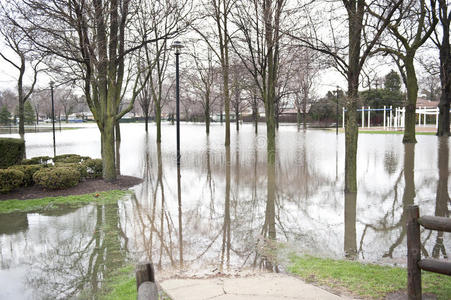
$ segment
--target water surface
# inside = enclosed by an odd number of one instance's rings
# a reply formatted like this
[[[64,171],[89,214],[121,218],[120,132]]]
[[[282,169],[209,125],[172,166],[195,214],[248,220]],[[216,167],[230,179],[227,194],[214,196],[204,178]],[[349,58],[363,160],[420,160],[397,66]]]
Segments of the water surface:
[[[256,267],[279,271],[287,262],[288,253],[295,252],[327,257],[356,259],[364,261],[404,265],[406,253],[405,211],[409,205],[418,204],[422,214],[449,216],[449,141],[432,136],[419,136],[417,145],[402,145],[402,135],[360,134],[358,153],[358,194],[344,194],[344,135],[322,130],[299,131],[293,126],[281,126],[277,135],[276,163],[274,167],[266,165],[265,127],[261,127],[255,136],[253,126],[245,124],[238,134],[233,130],[230,148],[223,147],[223,127],[215,123],[208,138],[202,124],[182,124],[180,182],[176,163],[175,126],[163,125],[161,147],[155,143],[155,129],[152,125],[148,134],[144,133],[144,124],[122,124],[121,174],[142,177],[145,182],[133,188],[133,194],[112,205],[92,205],[41,213],[18,213],[0,216],[0,298],[64,298],[77,295],[82,298],[97,292],[113,271],[131,262],[150,259],[163,273],[180,272],[187,274],[210,273]],[[71,153],[100,158],[99,132],[94,125],[82,129],[57,132],[57,154]],[[451,245],[450,233],[422,232],[423,255],[444,258]],[[27,157],[52,154],[52,136],[50,132],[26,133]]]

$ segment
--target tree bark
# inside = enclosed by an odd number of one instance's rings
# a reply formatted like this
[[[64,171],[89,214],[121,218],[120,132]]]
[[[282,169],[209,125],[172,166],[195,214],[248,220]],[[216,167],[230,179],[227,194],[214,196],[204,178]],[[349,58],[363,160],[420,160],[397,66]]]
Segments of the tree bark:
[[[415,71],[414,62],[414,56],[407,55],[404,61],[406,71],[407,89],[407,98],[405,118],[405,128],[404,132],[403,143],[416,143],[415,133],[416,119],[416,104],[418,93],[418,86],[417,79]]]
[[[441,91],[441,95],[439,105],[439,120],[438,125],[437,136],[450,136],[450,119],[449,115],[451,94],[451,55],[449,35],[450,27],[450,21],[448,18],[448,13],[446,1],[442,0],[440,2],[441,18],[441,22],[443,29],[443,33],[442,42],[439,49],[440,55],[440,69]]]
[[[103,176],[104,180],[110,182],[116,180],[115,150],[114,135],[114,127],[115,125],[114,118],[106,118],[104,122],[103,131],[102,129],[103,134],[102,143],[102,150],[103,154],[102,158],[103,164]]]
[[[117,121],[115,127],[115,146],[116,162],[115,160],[116,168],[116,175],[120,175],[120,152],[121,138],[120,125],[119,121]]]
[[[157,98],[155,100],[155,116],[156,128],[157,132],[156,141],[157,143],[161,143],[161,108],[160,101],[157,96]]]
[[[207,92],[206,96],[205,111],[205,118],[206,130],[206,134],[209,135],[210,131],[210,97],[208,91]]]

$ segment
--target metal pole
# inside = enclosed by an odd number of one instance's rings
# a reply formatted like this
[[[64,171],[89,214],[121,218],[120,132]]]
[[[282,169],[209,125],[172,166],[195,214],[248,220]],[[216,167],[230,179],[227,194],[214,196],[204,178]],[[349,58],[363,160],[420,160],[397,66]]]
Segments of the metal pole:
[[[177,138],[176,136],[177,152],[177,166],[180,166],[180,113],[179,104],[180,100],[179,85],[179,57],[180,53],[178,49],[177,49],[175,54],[176,56],[176,132]]]
[[[54,157],[56,156],[56,152],[55,135],[55,123],[54,106],[54,98],[53,85],[51,85],[51,92],[52,110],[52,122],[53,140],[53,147]]]
[[[339,92],[339,88],[337,85],[336,98],[336,135],[338,135],[338,127],[339,115],[338,106]]]

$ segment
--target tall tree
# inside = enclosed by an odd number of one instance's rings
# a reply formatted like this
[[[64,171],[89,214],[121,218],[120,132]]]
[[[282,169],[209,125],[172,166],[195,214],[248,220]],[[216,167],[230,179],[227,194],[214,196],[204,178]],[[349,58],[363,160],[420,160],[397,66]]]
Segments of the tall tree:
[[[151,31],[137,37],[136,23],[130,22],[141,4],[140,0],[113,0],[109,1],[99,0],[76,0],[72,1],[58,0],[51,1],[39,0],[23,0],[28,7],[27,14],[21,14],[36,35],[27,34],[38,48],[57,57],[62,66],[75,71],[76,79],[82,83],[87,103],[93,115],[101,134],[103,170],[103,176],[105,180],[112,181],[116,179],[116,166],[115,131],[119,129],[117,125],[119,120],[133,108],[136,97],[143,88],[143,84],[137,79],[143,71],[139,62],[131,55],[147,44],[176,35],[177,30],[168,33],[164,36],[154,39]],[[121,110],[121,104],[129,82],[133,82],[130,89],[129,104]],[[130,67],[126,75],[126,60]],[[151,75],[147,69],[146,82]],[[136,79],[131,81],[127,80],[132,76]]]
[[[323,38],[317,23],[324,24],[324,20],[313,20],[312,16],[316,11],[309,7],[305,10],[309,20],[309,30],[306,35],[293,36],[302,42],[305,46],[323,53],[331,58],[331,65],[347,79],[347,98],[345,104],[346,111],[345,140],[345,192],[357,193],[357,150],[358,134],[357,109],[359,102],[359,78],[367,60],[381,36],[389,24],[396,10],[401,4],[403,0],[389,1],[376,1],[368,2],[364,0],[342,0],[340,6],[334,8],[331,12],[331,17],[325,21],[330,24],[330,33],[327,38]],[[347,35],[343,36],[335,30],[334,26],[337,21],[341,23],[346,18]],[[341,13],[344,8],[345,14],[337,20],[336,15]],[[376,12],[384,18],[378,18],[371,17]],[[324,19],[323,14],[319,14],[319,18]]]
[[[437,132],[437,136],[450,136],[450,118],[449,114],[451,97],[451,59],[450,34],[451,11],[448,11],[448,2],[445,0],[438,0],[439,4],[439,17],[442,28],[442,36],[441,41],[437,37],[435,42],[439,49],[440,55],[440,73],[441,93],[439,105],[439,122]]]
[[[222,73],[222,85],[223,101],[225,113],[225,146],[230,146],[230,102],[229,79],[229,71],[230,67],[229,56],[230,38],[229,31],[231,12],[236,0],[205,0],[203,3],[203,7],[204,11],[200,13],[212,19],[215,25],[211,26],[205,26],[205,21],[192,27],[200,35],[220,61]],[[221,110],[221,123],[222,121],[222,108]]]
[[[2,58],[18,71],[17,83],[18,103],[19,129],[19,136],[23,139],[25,134],[24,123],[24,110],[25,104],[32,94],[37,80],[37,76],[40,70],[39,66],[46,54],[42,54],[39,59],[33,51],[33,48],[26,34],[21,30],[21,26],[18,22],[18,13],[12,7],[4,5],[0,5],[0,34],[3,38],[6,47],[3,51],[0,51],[0,57]],[[24,87],[25,73],[30,66],[33,74],[31,85],[27,88]],[[7,54],[6,48],[10,50],[11,55]]]
[[[407,92],[407,97],[403,143],[416,143],[415,133],[416,115],[416,103],[418,95],[418,82],[415,69],[414,59],[418,50],[429,38],[433,32],[438,21],[435,11],[435,0],[430,0],[429,7],[425,0],[412,0],[406,1],[396,9],[396,17],[389,22],[386,39],[380,41],[380,46],[376,51],[382,51],[393,56],[400,72],[405,80]],[[373,14],[385,23],[389,20],[385,17],[375,13]]]

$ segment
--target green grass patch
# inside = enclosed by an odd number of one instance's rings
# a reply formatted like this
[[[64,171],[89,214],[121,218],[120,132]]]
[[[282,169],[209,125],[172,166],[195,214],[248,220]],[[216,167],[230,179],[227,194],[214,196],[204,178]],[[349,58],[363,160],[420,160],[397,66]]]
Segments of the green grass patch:
[[[302,256],[291,255],[288,271],[299,276],[308,282],[313,282],[333,288],[344,288],[359,296],[381,299],[391,293],[401,291],[405,291],[407,287],[407,270],[403,268],[360,263],[353,261],[326,259],[307,256]],[[422,277],[423,293],[432,293],[437,295],[438,299],[451,299],[451,277],[443,275],[427,272],[423,272]]]
[[[135,269],[133,265],[129,265],[115,271],[113,275],[108,279],[107,279],[104,290],[104,294],[99,298],[106,300],[133,300],[137,298],[136,281],[134,273],[134,269]]]
[[[116,202],[131,192],[127,190],[110,190],[112,191],[99,192],[97,198],[95,193],[79,195],[75,195],[54,197],[49,197],[36,199],[18,200],[17,199],[0,201],[0,214],[15,212],[26,212],[57,209],[61,206],[66,206],[76,207],[91,203],[107,204]]]
[[[375,131],[367,130],[359,130],[359,134],[404,134],[404,131],[392,131],[374,130]],[[436,132],[416,132],[416,135],[436,135]]]
[[[107,279],[105,286],[103,290],[103,294],[99,298],[103,300],[133,300],[137,299],[136,281],[135,274],[135,265],[128,265],[115,271],[109,279]],[[160,288],[159,291],[159,300],[171,300]]]

